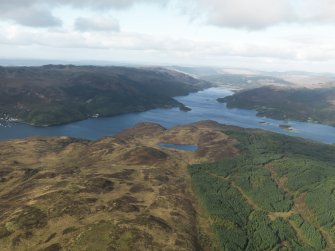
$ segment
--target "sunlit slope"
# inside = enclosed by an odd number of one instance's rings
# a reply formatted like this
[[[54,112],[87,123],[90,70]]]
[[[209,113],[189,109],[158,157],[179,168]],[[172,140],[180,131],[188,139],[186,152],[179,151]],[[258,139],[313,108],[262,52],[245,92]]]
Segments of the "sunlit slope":
[[[205,122],[186,126],[181,126],[168,130],[156,124],[141,124],[125,131],[114,137],[107,137],[98,141],[86,141],[66,137],[50,138],[36,138],[0,142],[0,250],[76,250],[80,251],[127,250],[199,250],[213,247],[211,232],[192,191],[187,168],[188,164],[205,161],[213,161],[236,154],[238,150],[233,146],[236,142],[221,131],[221,126],[212,122]],[[196,144],[199,148],[198,152],[188,152],[160,148],[158,143],[185,144]]]

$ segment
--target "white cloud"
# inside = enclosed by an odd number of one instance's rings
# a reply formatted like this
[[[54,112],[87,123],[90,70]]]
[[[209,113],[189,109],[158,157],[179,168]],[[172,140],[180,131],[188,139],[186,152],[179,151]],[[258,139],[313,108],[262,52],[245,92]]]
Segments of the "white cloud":
[[[208,24],[225,27],[252,29],[260,29],[273,26],[284,23],[302,23],[317,22],[321,23],[328,22],[335,22],[335,0],[97,0],[38,0],[12,0],[10,1],[0,1],[0,19],[7,19],[12,20],[22,25],[47,27],[48,26],[56,26],[61,24],[60,20],[51,13],[54,8],[67,6],[77,9],[89,9],[96,12],[106,12],[117,9],[126,9],[140,3],[165,5],[171,3],[182,8],[184,12],[191,16],[192,19],[204,18]],[[22,16],[16,13],[24,13]]]
[[[7,52],[3,48],[11,48],[14,56],[23,51],[33,57],[41,56],[39,48],[54,55],[70,58],[68,51],[75,51],[83,55],[100,55],[100,59],[104,57],[108,60],[114,54],[137,57],[128,60],[146,60],[149,54],[155,62],[165,58],[175,59],[177,64],[182,59],[194,63],[202,62],[221,63],[223,59],[232,58],[246,59],[257,62],[289,61],[313,64],[315,62],[331,62],[335,57],[335,26],[332,25],[335,20],[335,0],[156,0],[48,0],[18,0],[4,1],[0,0],[0,53]],[[139,3],[164,4],[171,3],[168,8],[153,7],[145,5],[135,6]],[[189,18],[198,20],[190,23]],[[42,26],[46,29],[36,29]],[[134,6],[132,10],[125,10]],[[122,25],[120,30],[119,19]],[[232,29],[219,29],[228,27]]]
[[[254,30],[275,26],[285,23],[290,24],[332,23],[335,22],[335,0],[182,0],[178,1],[184,12],[190,14],[192,19],[197,19],[200,17],[204,19],[206,23],[222,27],[239,28]]]
[[[103,9],[123,9],[128,8],[134,5],[135,4],[142,2],[155,3],[162,3],[170,1],[168,0],[97,0],[48,0],[48,4],[50,5],[54,5],[71,6],[76,8],[80,8]],[[33,0],[36,1],[43,2],[43,0]]]
[[[42,6],[27,5],[23,3],[17,6],[9,4],[4,4],[0,1],[0,19],[5,20],[9,20],[21,25],[35,27],[48,27],[61,26],[62,22],[60,18],[54,16],[52,12],[48,9]]]
[[[119,32],[120,30],[120,25],[118,20],[110,16],[106,16],[100,17],[102,16],[97,16],[95,17],[89,17],[91,18],[85,17],[80,17],[75,20],[75,29],[79,31],[110,31]]]
[[[58,18],[53,15],[50,11],[44,9],[34,8],[30,8],[24,9],[20,8],[13,11],[7,11],[3,13],[2,18],[12,20],[17,23],[21,25],[29,26],[34,27],[47,27],[60,26],[62,25],[62,21]]]
[[[262,42],[262,37],[256,38],[250,41],[246,40],[226,39],[226,41],[201,41],[192,39],[178,38],[174,38],[167,36],[157,36],[150,34],[124,32],[116,33],[88,31],[83,33],[70,30],[50,30],[46,32],[36,29],[28,29],[18,26],[9,28],[4,29],[2,34],[0,34],[0,43],[4,44],[25,46],[38,45],[53,48],[84,48],[88,49],[134,51],[143,52],[148,51],[153,52],[158,54],[162,53],[177,56],[181,56],[193,59],[200,59],[208,57],[212,57],[217,58],[229,56],[233,57],[256,58],[265,58],[295,60],[325,61],[335,59],[335,37],[327,36],[327,39],[318,39],[312,40],[307,43],[301,40],[295,38],[269,39]]]
[[[78,9],[89,9],[100,12],[104,12],[113,9],[125,9],[142,2],[163,4],[170,0],[162,0],[158,1],[150,0],[79,0],[47,0],[49,1],[41,0],[16,0],[4,1],[0,0],[0,19],[13,21],[21,25],[35,27],[45,27],[60,26],[62,23],[60,19],[52,14],[52,10],[58,7],[62,7],[66,6]]]
[[[293,21],[295,18],[295,14],[290,3],[290,0],[191,0],[186,3],[193,2],[193,15],[204,15],[208,23],[219,26],[231,27],[236,28],[259,29],[275,25],[280,23]]]
[[[68,6],[72,6],[76,8],[83,8],[102,9],[109,8],[107,9],[114,8],[127,8],[139,1],[135,0],[101,0],[95,1],[97,0],[50,0],[46,1],[44,0],[12,0],[10,1],[0,1],[1,9],[6,9],[8,10],[18,8],[25,8],[33,6],[47,6],[51,7]],[[139,0],[144,1],[150,2],[150,0]]]

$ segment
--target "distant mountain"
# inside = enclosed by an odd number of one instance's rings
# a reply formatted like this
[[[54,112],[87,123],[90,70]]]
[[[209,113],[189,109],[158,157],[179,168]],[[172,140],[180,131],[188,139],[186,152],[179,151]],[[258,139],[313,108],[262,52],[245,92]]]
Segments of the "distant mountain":
[[[300,88],[282,88],[271,86],[263,87],[239,92],[233,95],[217,100],[226,104],[230,108],[256,109],[259,116],[264,116],[279,119],[291,119],[301,121],[312,121],[335,126],[335,88],[318,88],[314,89]]]
[[[7,119],[13,119],[35,125],[41,126],[61,124],[98,116],[111,116],[131,112],[137,112],[160,107],[184,107],[178,102],[172,97],[189,94],[211,85],[207,82],[196,79],[182,73],[162,68],[140,68],[118,67],[81,66],[67,65],[46,65],[39,67],[0,67],[0,117]]]
[[[291,86],[299,87],[318,88],[335,87],[335,73],[318,73],[298,71],[280,72],[272,71],[274,72],[259,71],[250,69],[240,68],[218,67],[189,67],[171,66],[170,68],[201,79],[212,82],[217,85],[226,87],[232,90],[237,90],[248,89],[271,85],[286,86],[293,87]]]
[[[237,90],[250,89],[265,86],[271,85],[288,86],[292,86],[293,84],[289,82],[279,78],[270,76],[262,75],[250,75],[230,74],[217,74],[219,75],[214,75],[203,77],[201,78],[203,79],[217,85],[222,86],[223,86],[232,90]]]
[[[170,66],[169,69],[177,70],[178,71],[195,76],[201,78],[211,76],[228,74],[229,75],[253,75],[251,76],[260,75],[266,75],[266,73],[264,72],[249,69],[241,68],[218,67],[203,66]]]
[[[189,75],[201,78],[201,77],[206,76],[215,75],[221,73],[221,72],[220,68],[212,67],[200,67],[202,66],[196,67],[178,66],[169,66],[171,67],[167,67],[170,69],[182,72],[182,73],[189,74]]]
[[[269,74],[264,73],[250,70],[246,69],[222,68],[214,67],[189,67],[173,66],[169,68],[189,75],[212,83],[217,86],[221,86],[235,91],[237,90],[257,88],[258,87],[270,85],[288,86],[292,86],[293,84],[278,77],[273,76]]]
[[[59,65],[70,65],[70,64],[82,66],[85,65],[108,66],[119,66],[136,67],[140,64],[136,64],[127,62],[115,61],[93,60],[67,60],[45,59],[24,59],[20,58],[6,59],[0,58],[0,66],[41,66],[50,64]]]

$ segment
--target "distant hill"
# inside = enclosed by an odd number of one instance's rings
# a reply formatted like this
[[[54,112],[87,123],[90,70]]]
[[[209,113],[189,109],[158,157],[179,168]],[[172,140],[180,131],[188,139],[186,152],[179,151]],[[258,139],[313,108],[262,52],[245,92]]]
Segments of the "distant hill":
[[[211,82],[216,85],[223,86],[232,90],[239,90],[250,89],[265,86],[271,85],[286,86],[292,86],[293,84],[289,82],[279,78],[270,76],[262,75],[254,75],[232,74],[228,74],[219,74],[201,77],[205,80]]]
[[[299,71],[277,72],[271,72],[261,71],[244,68],[214,67],[190,67],[172,66],[168,68],[171,69],[176,70],[207,81],[213,82],[214,84],[228,88],[232,90],[242,90],[271,85],[284,86],[300,88],[306,87],[309,88],[320,88],[335,87],[335,75],[332,73],[316,73]]]
[[[192,76],[195,76],[201,78],[205,76],[216,75],[220,73],[221,73],[222,70],[220,68],[212,67],[201,67],[203,66],[196,67],[178,66],[172,66],[167,68],[174,70],[188,74]]]
[[[233,95],[224,98],[218,99],[219,102],[226,103],[229,108],[256,109],[259,116],[264,116],[277,119],[291,119],[301,121],[312,121],[335,126],[335,88],[319,88],[315,89],[299,88],[297,89],[281,88],[270,86],[263,87],[239,92]]]
[[[61,124],[98,116],[111,116],[131,112],[137,112],[160,107],[182,107],[184,106],[172,98],[175,96],[186,95],[209,86],[207,82],[193,78],[186,74],[162,68],[139,68],[117,67],[81,66],[65,65],[46,65],[41,67],[0,67],[0,116],[6,119],[13,118],[31,124],[40,126]]]

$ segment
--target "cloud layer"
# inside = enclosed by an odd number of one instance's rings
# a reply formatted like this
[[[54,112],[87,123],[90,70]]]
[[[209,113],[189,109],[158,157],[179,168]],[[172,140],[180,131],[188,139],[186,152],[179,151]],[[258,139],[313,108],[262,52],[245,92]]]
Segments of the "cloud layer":
[[[190,14],[194,20],[198,16],[203,16],[207,23],[218,26],[235,28],[252,29],[261,29],[285,23],[290,24],[330,23],[335,22],[335,0],[184,0],[182,2],[183,10]]]
[[[97,30],[91,31],[97,25],[101,25],[100,29],[114,29],[114,27],[104,26],[104,22],[100,23],[96,20],[88,20],[84,19],[79,22],[81,26],[81,31],[51,30],[47,33],[42,30],[36,30],[34,29],[26,30],[22,27],[17,27],[13,29],[9,28],[0,34],[0,43],[9,45],[24,46],[36,45],[47,47],[59,48],[111,50],[120,50],[144,52],[152,52],[157,54],[164,54],[172,56],[181,56],[195,59],[209,57],[219,58],[225,56],[251,58],[270,58],[293,60],[327,61],[335,58],[335,36],[327,36],[326,39],[320,38],[311,39],[306,43],[307,39],[291,37],[279,39],[274,38],[263,42],[261,37],[256,38],[249,41],[247,40],[226,39],[226,41],[196,40],[181,38],[174,38],[167,36],[157,36],[153,34],[122,32],[97,32]],[[87,32],[80,32],[84,29]]]
[[[285,23],[335,22],[335,0],[101,0],[97,1],[93,0],[50,0],[46,1],[42,0],[12,0],[10,1],[0,1],[0,19],[10,20],[22,25],[37,27],[60,26],[62,22],[59,18],[53,15],[53,10],[58,7],[68,6],[77,9],[90,9],[98,12],[119,9],[125,9],[141,3],[166,5],[170,3],[179,8],[193,19],[201,17],[208,23],[213,25],[225,27],[251,29],[260,29]]]
[[[25,26],[38,27],[50,27],[61,26],[62,22],[60,18],[54,16],[51,11],[44,7],[40,6],[28,5],[24,3],[16,7],[10,0],[9,2],[13,4],[9,4],[0,2],[0,20],[9,20],[21,25]]]
[[[9,1],[0,1],[0,19],[5,20],[9,20],[24,26],[41,27],[46,27],[61,26],[62,22],[59,18],[54,16],[52,11],[58,7],[71,7],[77,9],[91,9],[97,11],[107,11],[111,9],[125,9],[142,2],[160,3],[164,3],[164,0],[159,1],[149,0],[97,0],[99,1],[91,0],[47,0],[49,1],[41,0],[11,0]]]
[[[186,59],[193,63],[198,61],[219,62],[226,57],[254,60],[283,60],[299,62],[329,62],[335,59],[335,34],[335,4],[335,0],[80,0],[13,0],[9,1],[0,1],[0,53],[11,53],[3,48],[12,48],[12,54],[18,55],[22,51],[30,55],[39,55],[41,48],[52,55],[68,56],[67,52],[77,51],[79,55],[100,55],[103,59],[110,52],[122,55],[135,55],[140,59],[146,59],[150,54],[155,61],[165,58],[176,59]],[[169,15],[173,12],[172,17],[166,19],[165,15]]]
[[[192,7],[189,12],[193,17],[198,16],[203,16],[208,23],[218,26],[237,28],[256,29],[260,29],[282,23],[295,21],[296,18],[296,14],[289,0],[189,0],[184,4],[184,8],[187,12],[187,5]]]
[[[101,17],[97,16],[98,17],[85,18],[87,17],[80,17],[75,20],[75,28],[76,30],[85,32],[86,31],[112,31],[119,32],[120,30],[120,25],[118,20],[110,16]]]

